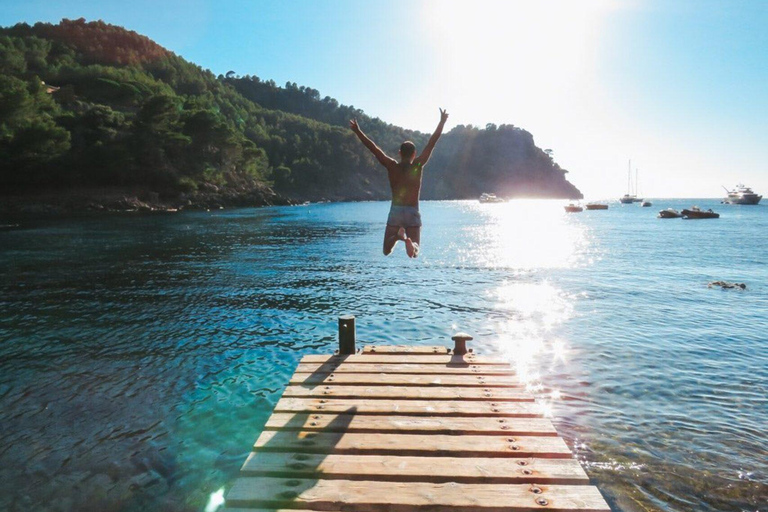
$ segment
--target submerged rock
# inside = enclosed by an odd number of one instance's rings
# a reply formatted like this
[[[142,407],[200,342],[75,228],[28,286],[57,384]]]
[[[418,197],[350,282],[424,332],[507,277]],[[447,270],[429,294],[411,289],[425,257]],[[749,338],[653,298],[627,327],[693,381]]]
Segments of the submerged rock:
[[[717,287],[719,286],[723,289],[731,289],[735,288],[746,289],[746,283],[734,283],[723,281],[713,281],[708,284],[708,288]]]

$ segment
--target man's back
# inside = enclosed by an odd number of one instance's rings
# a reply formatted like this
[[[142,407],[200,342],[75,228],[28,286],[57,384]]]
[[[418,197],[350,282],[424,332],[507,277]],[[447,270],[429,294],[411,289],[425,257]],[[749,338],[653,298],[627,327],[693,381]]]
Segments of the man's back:
[[[399,206],[411,206],[418,207],[419,201],[423,167],[421,162],[416,161],[412,163],[406,162],[398,162],[393,162],[387,166],[388,176],[392,193],[392,204]]]

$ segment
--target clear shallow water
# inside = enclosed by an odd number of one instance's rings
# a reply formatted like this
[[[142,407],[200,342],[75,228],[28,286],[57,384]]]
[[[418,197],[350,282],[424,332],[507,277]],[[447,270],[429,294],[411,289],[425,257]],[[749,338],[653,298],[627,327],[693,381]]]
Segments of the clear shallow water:
[[[234,478],[301,355],[328,352],[336,348],[336,314],[356,313],[359,339],[370,342],[412,344],[446,342],[457,328],[473,333],[477,350],[510,359],[616,510],[768,510],[768,334],[768,206],[742,207],[697,201],[722,213],[721,220],[656,220],[659,208],[690,206],[691,200],[655,201],[653,208],[612,204],[609,210],[567,215],[556,200],[481,205],[475,202],[424,202],[423,258],[408,261],[401,246],[391,258],[380,255],[386,203],[334,204],[205,213],[9,221],[20,226],[0,229],[0,510],[200,511]],[[712,279],[747,282],[747,291],[706,288]]]

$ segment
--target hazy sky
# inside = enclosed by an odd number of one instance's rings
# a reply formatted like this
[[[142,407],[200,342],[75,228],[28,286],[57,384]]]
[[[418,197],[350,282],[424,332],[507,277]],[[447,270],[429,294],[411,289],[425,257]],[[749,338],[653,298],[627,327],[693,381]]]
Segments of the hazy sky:
[[[723,192],[720,185],[732,186],[741,180],[768,195],[768,0],[664,0],[400,1],[216,1],[0,0],[0,25],[83,17],[121,25],[146,35],[185,58],[217,73],[234,72],[309,86],[389,122],[430,132],[438,120],[438,106],[449,109],[449,124],[514,124],[530,131],[540,147],[554,149],[554,156],[588,198],[616,197],[626,191],[627,160],[640,170],[640,194],[649,197],[719,197]]]

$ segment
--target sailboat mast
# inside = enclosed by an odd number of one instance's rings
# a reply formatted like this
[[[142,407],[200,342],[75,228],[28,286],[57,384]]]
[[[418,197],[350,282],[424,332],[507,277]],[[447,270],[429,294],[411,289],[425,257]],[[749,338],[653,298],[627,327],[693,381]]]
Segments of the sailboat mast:
[[[631,195],[631,159],[629,159],[628,162],[628,182],[627,195]]]
[[[639,195],[638,179],[639,171],[636,167],[636,173],[635,188],[634,195],[637,196]]]

